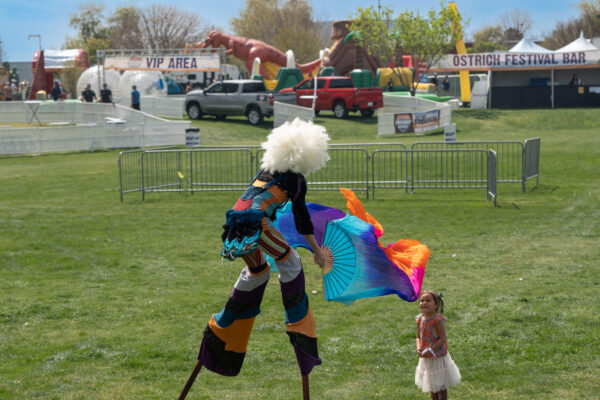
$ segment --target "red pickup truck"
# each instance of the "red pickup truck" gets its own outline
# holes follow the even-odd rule
[[[355,88],[352,79],[348,77],[330,76],[324,76],[322,77],[317,77],[317,96],[315,104],[315,114],[322,110],[332,110],[336,118],[345,118],[349,112],[353,112],[360,111],[363,116],[368,117],[373,116],[375,109],[383,107],[383,94],[381,88]],[[311,78],[303,81],[293,88],[284,89],[280,91],[284,93],[288,92],[296,92],[296,101],[298,105],[306,107],[312,107],[315,79]]]

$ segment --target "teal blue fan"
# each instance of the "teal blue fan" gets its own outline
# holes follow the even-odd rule
[[[327,265],[324,269],[324,276],[323,276],[325,296],[326,300],[334,300],[342,295],[345,290],[351,284],[356,266],[356,251],[352,239],[341,224],[332,221],[327,224],[323,240],[323,249],[328,259]]]
[[[418,296],[415,284],[419,286],[422,281],[422,273],[413,279],[391,261],[379,244],[373,226],[353,215],[348,215],[344,218],[328,221],[323,238],[323,249],[327,258],[327,263],[323,270],[324,290],[325,299],[329,301],[337,301],[348,305],[361,298],[382,296],[389,294],[395,294],[408,301],[414,301]]]

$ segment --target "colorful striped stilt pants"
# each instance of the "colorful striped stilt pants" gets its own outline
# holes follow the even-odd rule
[[[302,375],[308,375],[314,366],[321,364],[318,353],[315,323],[305,291],[305,281],[301,261],[297,252],[291,248],[281,234],[272,225],[269,219],[264,218],[262,222],[263,228],[258,248],[253,254],[243,257],[246,264],[234,286],[233,291],[223,310],[217,314],[213,314],[205,330],[198,357],[199,361],[208,369],[221,375],[234,376],[240,372],[245,355],[248,342],[255,318],[260,312],[260,306],[266,286],[270,276],[270,268],[264,257],[265,252],[273,258],[279,271],[279,280],[285,312],[287,333],[293,346]]]

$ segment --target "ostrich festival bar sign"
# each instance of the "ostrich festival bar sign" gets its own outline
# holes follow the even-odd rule
[[[511,53],[507,52],[499,53],[486,53],[466,54],[444,55],[436,66],[432,66],[431,70],[451,70],[453,71],[464,70],[474,71],[481,70],[540,69],[582,68],[599,67],[600,55],[600,50],[573,52],[555,53]]]
[[[188,55],[183,54],[170,56],[166,55],[156,56],[111,56],[105,58],[104,65],[105,69],[131,70],[164,71],[162,72],[175,71],[195,71],[218,72],[220,68],[220,60],[218,54]]]

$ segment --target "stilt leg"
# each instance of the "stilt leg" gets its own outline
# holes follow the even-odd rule
[[[303,400],[310,400],[309,380],[309,379],[308,375],[302,375],[303,395]]]
[[[198,361],[187,382],[178,399],[180,400],[184,400],[186,398],[187,394],[188,393],[196,378],[202,367],[202,364]]]

